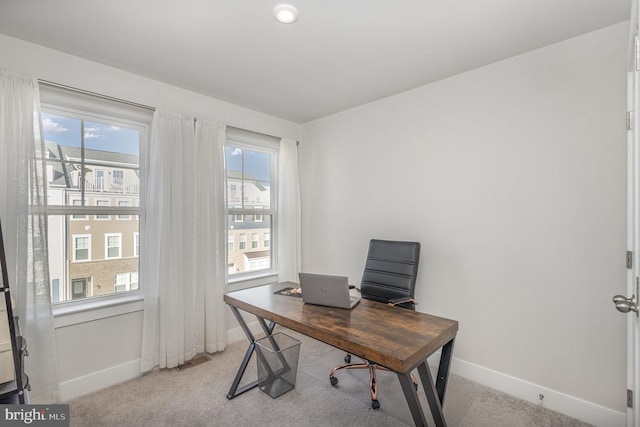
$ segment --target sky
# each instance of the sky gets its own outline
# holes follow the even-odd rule
[[[84,136],[85,148],[128,154],[139,156],[139,131],[132,129],[84,120]],[[244,166],[244,171],[266,186],[270,186],[271,176],[271,161],[269,153],[227,146],[225,149],[227,170],[242,171]],[[46,141],[50,141],[65,146],[80,147],[81,141],[81,119],[65,117],[44,113],[42,115],[44,136]]]
[[[132,129],[84,120],[84,132],[85,148],[113,152],[129,154],[139,156],[139,131]],[[64,117],[43,113],[42,116],[44,137],[46,141],[52,141],[64,146],[80,147],[81,139],[81,124],[82,120],[74,118]]]
[[[268,187],[270,185],[271,167],[270,154],[263,152],[254,151],[235,147],[225,146],[226,158],[226,166],[228,170],[239,171],[243,171],[243,160],[244,162],[244,172],[249,174],[258,181],[262,181],[262,184]]]

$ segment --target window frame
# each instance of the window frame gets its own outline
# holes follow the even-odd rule
[[[133,246],[134,244],[133,251],[133,256],[135,257],[139,257],[140,243],[140,233],[138,230],[137,232],[133,232]]]
[[[96,207],[104,208],[105,207],[111,207],[111,200],[102,196],[97,196],[99,197],[94,197],[94,203]],[[105,214],[98,214],[94,216],[94,220],[99,221],[111,221],[111,215]],[[109,204],[99,204],[102,202],[106,202]]]
[[[72,234],[71,236],[72,244],[73,262],[88,262],[92,261],[92,255],[91,251],[92,245],[92,234]],[[78,259],[77,252],[79,249],[77,246],[77,239],[80,238],[87,238],[87,248],[80,248],[87,251],[87,259]]]
[[[138,163],[133,170],[137,170],[139,175],[139,201],[133,201],[130,207],[108,206],[104,207],[91,206],[91,201],[85,196],[82,204],[82,196],[77,197],[82,206],[58,205],[48,205],[46,213],[48,217],[61,216],[73,221],[94,221],[94,216],[106,212],[113,218],[124,214],[137,222],[138,232],[144,228],[144,177],[146,173],[145,161],[147,154],[152,117],[152,111],[109,100],[101,99],[91,95],[80,94],[57,88],[41,87],[41,113],[55,115],[88,121],[122,126],[139,132],[139,152]],[[138,275],[138,289],[130,292],[105,294],[74,300],[58,301],[52,302],[53,313],[56,320],[56,327],[84,322],[112,316],[115,311],[122,313],[139,310],[144,296],[144,289]],[[120,254],[123,255],[124,238],[120,237]],[[134,250],[134,257],[139,259],[139,250],[144,250],[138,247],[138,251]],[[63,277],[61,282],[68,279]]]
[[[117,207],[131,207],[132,205],[131,201],[127,199],[116,199],[116,203]],[[116,220],[122,221],[131,220],[132,216],[133,215],[127,214],[118,214],[120,215],[116,215]],[[126,205],[122,205],[122,203],[126,203]]]
[[[230,291],[270,283],[277,279],[278,271],[277,246],[278,187],[278,163],[280,139],[248,131],[232,128],[227,130],[227,136],[225,146],[225,156],[227,147],[240,148],[240,149],[268,153],[271,160],[270,169],[271,173],[270,192],[270,209],[261,209],[258,214],[255,209],[244,209],[240,207],[228,205],[230,200],[226,200],[226,216],[227,222],[225,233],[228,237],[230,231],[230,227],[235,221],[236,215],[244,215],[243,219],[250,215],[270,216],[270,228],[269,232],[271,237],[270,247],[266,248],[270,251],[271,268],[227,275]],[[225,188],[227,188],[227,170],[225,166]],[[247,235],[247,242],[245,242],[245,250],[250,249]],[[229,253],[227,249],[227,265],[231,262],[228,258]],[[242,245],[239,238],[238,246]],[[252,232],[246,229],[247,234]]]
[[[104,259],[107,260],[122,259],[122,248],[123,244],[122,237],[122,232],[113,232],[111,233],[104,233],[104,246],[105,250],[104,255]],[[116,237],[118,238],[118,246],[109,246],[109,238]],[[108,249],[117,247],[118,251],[118,256],[110,256]]]

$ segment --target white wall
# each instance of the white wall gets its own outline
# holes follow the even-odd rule
[[[194,115],[200,118],[213,120],[233,126],[272,135],[299,139],[299,125],[294,123],[129,73],[6,36],[0,34],[0,67],[28,74],[43,79],[171,111]],[[61,398],[65,400],[138,376],[142,327],[142,303],[138,301],[116,307],[108,307],[88,312],[56,316],[57,353],[60,370]],[[232,329],[236,324],[234,318],[229,324]]]
[[[625,292],[626,139],[625,124],[627,23],[623,23],[303,125],[300,160],[303,207],[303,270],[348,275],[353,284],[360,281],[369,238],[419,240],[423,247],[417,290],[418,309],[458,320],[461,326],[454,350],[454,370],[504,389],[527,385],[521,396],[537,403],[539,390],[544,390],[544,405],[602,424],[598,417],[619,422],[625,409],[625,317],[614,310],[611,296]]]

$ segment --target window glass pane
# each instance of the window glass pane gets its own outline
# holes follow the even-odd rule
[[[140,141],[144,126],[102,117],[98,120],[81,112],[69,112],[46,107],[43,116],[43,133],[46,149],[44,155],[47,167],[48,201],[51,206],[64,207],[62,215],[49,215],[49,256],[52,302],[65,302],[73,299],[94,297],[139,289],[138,277],[139,239],[140,173],[139,168]]]
[[[50,205],[69,205],[69,198],[74,192],[78,195],[84,190],[86,194],[97,193],[116,193],[132,195],[136,200],[139,195],[139,157],[140,131],[116,123],[110,124],[47,113],[43,113],[43,132],[46,147],[45,158],[47,159],[46,170],[49,189],[48,200]],[[139,206],[134,201],[131,206]]]
[[[62,205],[69,204],[70,194],[75,190],[79,190],[82,178],[81,155],[81,132],[82,120],[74,118],[42,113],[43,134],[45,142],[46,171],[48,186],[48,204],[53,205]],[[65,188],[67,192],[52,191],[52,189]],[[79,192],[76,198],[80,202]]]
[[[225,150],[226,156],[227,178],[227,198],[228,206],[247,209],[271,209],[271,194],[270,190],[272,177],[271,172],[271,153],[256,151],[235,147],[227,146]]]
[[[271,228],[271,215],[262,215],[262,222],[247,221],[254,216],[245,216],[246,221],[239,225],[230,223],[230,227],[228,231],[228,242],[233,242],[237,241],[238,245],[228,244],[228,261],[230,266],[229,273],[231,275],[270,269],[272,267],[271,258],[270,241],[269,243]],[[229,215],[230,222],[233,215]]]
[[[94,121],[85,120],[84,125],[84,131],[85,149],[100,150],[106,156],[110,153],[122,154],[131,156],[128,163],[138,166],[139,150],[139,136],[137,131],[132,129],[116,125]]]
[[[225,147],[226,165],[228,220],[228,243],[227,252],[230,276],[245,273],[272,269],[273,265],[270,237],[272,230],[273,207],[272,192],[274,152],[257,147],[235,146],[229,144]],[[261,210],[258,214],[249,213],[253,210]]]
[[[117,292],[139,290],[138,275],[138,257],[136,253],[138,246],[138,221],[119,221],[113,215],[111,220],[99,222],[101,228],[93,227],[87,228],[86,224],[92,221],[80,221],[72,219],[72,215],[50,215],[48,223],[49,263],[51,283],[52,302],[58,303],[80,298],[87,298],[113,294]],[[112,233],[104,233],[104,228],[109,229]]]

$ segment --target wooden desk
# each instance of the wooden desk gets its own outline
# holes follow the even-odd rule
[[[251,343],[227,397],[231,399],[256,386],[256,382],[237,388],[255,347],[255,339],[238,310],[243,310],[256,316],[266,335],[270,335],[276,323],[390,369],[396,372],[415,423],[419,426],[426,425],[426,419],[415,388],[410,378],[411,371],[417,368],[436,426],[446,426],[442,411],[455,338],[459,322],[364,299],[354,309],[350,310],[303,304],[301,298],[277,295],[273,292],[286,287],[298,287],[295,283],[285,282],[232,292],[225,295],[224,300],[230,307]],[[425,359],[441,348],[442,352],[436,382],[434,382]]]

